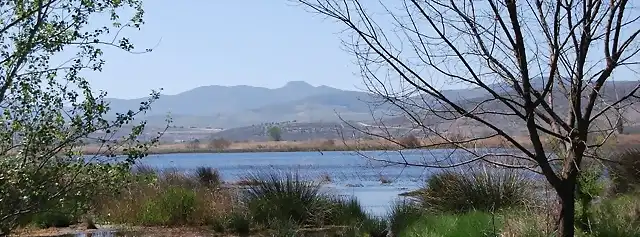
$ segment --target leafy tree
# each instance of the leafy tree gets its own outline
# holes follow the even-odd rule
[[[105,48],[115,48],[134,53],[134,48],[128,39],[119,35],[128,28],[137,29],[143,24],[143,12],[141,2],[137,0],[29,0],[20,1],[0,0],[1,21],[0,30],[0,226],[1,234],[7,234],[16,227],[30,221],[32,216],[41,212],[73,203],[73,211],[87,210],[90,206],[90,198],[100,193],[114,193],[125,180],[131,164],[137,159],[145,156],[149,146],[157,142],[160,134],[143,140],[139,139],[145,128],[145,122],[134,123],[135,116],[148,110],[152,102],[158,98],[159,93],[153,90],[149,100],[141,103],[140,107],[114,115],[105,101],[106,92],[94,93],[82,71],[100,72],[105,61],[101,59]],[[81,151],[86,142],[99,143],[101,148],[96,155],[86,156]],[[122,151],[124,157],[104,156]],[[131,12],[127,18],[123,18],[122,12]],[[102,25],[97,24],[101,18],[107,21]]]
[[[273,126],[269,128],[268,131],[267,130],[269,136],[270,136],[272,140],[277,141],[281,141],[282,139],[282,132],[281,128],[280,128],[276,126]]]
[[[555,191],[560,201],[560,209],[558,232],[560,236],[574,236],[576,188],[585,159],[604,160],[596,154],[606,140],[621,131],[621,112],[637,101],[640,83],[634,81],[618,91],[614,85],[613,74],[636,79],[640,53],[640,14],[634,1],[570,0],[431,0],[427,1],[297,0],[312,12],[324,15],[343,25],[351,37],[344,42],[355,56],[367,89],[393,106],[410,122],[414,130],[424,131],[426,136],[444,138],[447,144],[458,148],[455,152],[464,151],[470,158],[453,159],[445,165],[440,162],[387,161],[391,164],[443,168],[467,164],[474,161],[482,161],[506,168],[525,169],[542,175]],[[511,154],[489,153],[463,146],[469,143],[490,138],[499,138],[518,151]],[[489,132],[472,132],[472,137],[459,140],[449,138],[458,121],[473,123],[476,129]],[[465,98],[442,91],[441,86],[447,84],[473,86],[472,93]],[[370,126],[384,133],[363,129],[365,133],[393,141],[380,117],[380,126]],[[556,154],[545,146],[546,140],[556,140],[563,153]],[[604,135],[604,141],[598,142],[591,138],[596,134]],[[513,124],[523,129],[524,133],[513,130]]]

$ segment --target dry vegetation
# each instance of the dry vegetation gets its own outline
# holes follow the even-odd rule
[[[413,149],[439,149],[454,148],[460,146],[471,148],[507,148],[511,147],[505,140],[497,137],[486,138],[463,143],[457,143],[454,145],[450,142],[439,137],[418,138],[413,136],[406,136],[396,140],[384,139],[373,139],[341,140],[327,139],[300,141],[253,141],[233,142],[222,139],[216,139],[206,143],[202,142],[196,143],[191,142],[185,143],[161,144],[151,148],[149,152],[153,154],[192,153],[232,153],[255,152],[289,152],[312,151],[351,151],[356,150],[361,151],[384,150]],[[607,142],[621,146],[632,146],[636,144],[640,144],[640,134],[623,134],[611,139]],[[81,150],[87,154],[94,154],[103,152],[99,147],[91,146],[86,146]],[[515,137],[520,143],[530,147],[526,137]]]
[[[253,152],[285,152],[308,151],[343,151],[358,150],[362,151],[379,150],[416,149],[433,149],[452,148],[452,145],[448,145],[446,140],[439,138],[417,138],[409,136],[393,141],[385,139],[334,140],[330,139],[299,141],[272,141],[256,142],[252,141],[242,142],[233,142],[217,140],[215,146],[201,143],[197,144],[191,143],[160,144],[150,149],[150,153],[156,154],[175,153],[215,153],[219,152],[230,153]],[[471,142],[464,144],[466,146],[480,148],[488,148],[505,147],[506,145],[502,139],[494,138],[488,138]],[[94,154],[100,151],[99,147],[88,146],[81,149],[88,154]]]

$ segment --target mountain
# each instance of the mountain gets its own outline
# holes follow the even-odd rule
[[[164,95],[152,105],[152,110],[142,118],[148,120],[150,125],[164,125],[167,114],[171,113],[174,127],[187,129],[206,128],[221,128],[226,129],[219,134],[237,140],[265,139],[264,129],[270,124],[278,123],[289,128],[290,137],[297,140],[324,137],[343,120],[363,122],[374,126],[368,128],[380,129],[375,127],[375,119],[384,118],[384,125],[400,128],[402,132],[411,127],[411,123],[391,105],[382,103],[380,99],[367,92],[342,90],[326,86],[313,86],[303,81],[292,81],[280,88],[273,89],[248,86],[208,86],[200,87],[175,95]],[[471,109],[481,104],[481,108],[487,111],[509,111],[504,104],[491,100],[492,96],[480,87],[466,89],[442,90],[442,94],[455,101],[464,108]],[[464,118],[450,121],[434,116],[422,116],[422,122],[443,131],[485,132],[478,123]],[[522,121],[512,116],[481,115],[487,120],[512,133],[526,133]],[[639,82],[635,81],[618,81],[606,83],[601,94],[610,102],[618,96],[628,93]],[[129,100],[117,99],[108,99],[113,110],[119,112],[138,107],[139,103],[147,98]],[[633,107],[625,114],[629,127],[640,123],[640,114],[633,111],[640,111],[640,107]],[[498,93],[515,95],[514,91],[502,82],[488,85]],[[567,103],[562,93],[555,93],[556,109],[560,114],[566,114],[567,108],[559,106]],[[441,106],[413,94],[410,98],[418,108],[426,103],[433,108]],[[534,87],[543,86],[542,80],[535,80]]]
[[[359,120],[371,118],[368,101],[372,99],[370,94],[363,92],[342,90],[326,86],[314,86],[302,81],[292,81],[280,88],[273,89],[249,86],[204,86],[174,95],[163,95],[152,104],[152,108],[144,117],[151,124],[162,124],[169,112],[176,126],[199,127],[219,127],[226,128],[251,125],[265,122],[298,121],[339,121],[336,112],[350,119]],[[140,103],[149,98],[125,99],[107,98],[113,111],[124,111],[138,107]]]

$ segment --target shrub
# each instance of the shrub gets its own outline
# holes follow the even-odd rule
[[[267,131],[267,132],[269,136],[274,141],[281,141],[282,139],[282,132],[281,128],[276,126],[271,126]]]
[[[314,182],[302,180],[300,176],[296,173],[285,173],[271,172],[251,175],[244,179],[255,185],[248,187],[244,197],[250,213],[255,221],[268,227],[270,224],[279,223],[284,223],[290,220],[299,225],[314,224],[319,223],[317,218],[323,216],[326,209],[326,197],[320,193],[320,185]]]
[[[192,216],[196,209],[196,194],[194,191],[179,187],[169,187],[156,199],[148,199],[143,206],[143,211],[140,215],[139,220],[142,225],[165,225],[170,226],[187,224]]]
[[[621,194],[634,192],[640,188],[640,149],[627,149],[620,152],[613,153],[609,159],[614,162],[608,165],[609,173],[612,183],[611,191],[615,194]]]
[[[200,184],[206,187],[214,187],[219,185],[222,181],[220,174],[217,170],[210,167],[197,167],[195,170],[195,174]]]
[[[209,144],[209,148],[215,149],[218,150],[223,150],[229,148],[231,145],[233,143],[223,138],[217,138],[212,140],[211,141]]]
[[[78,219],[75,213],[71,213],[66,210],[49,210],[39,213],[34,214],[34,215],[31,219],[31,224],[32,224],[39,228],[62,227],[67,227],[73,224],[77,223]]]
[[[190,141],[186,144],[186,147],[187,149],[196,150],[200,148],[200,145],[201,143],[199,139],[195,139]]]
[[[137,177],[117,194],[101,197],[96,200],[97,206],[96,213],[98,219],[112,223],[125,224],[166,225],[179,225],[183,224],[196,225],[215,225],[224,226],[227,220],[226,216],[230,213],[235,204],[230,191],[223,189],[214,189],[200,184],[201,180],[197,175],[189,175],[173,170],[164,170],[153,179],[141,178]]]
[[[198,176],[193,176],[186,173],[173,168],[169,168],[171,169],[166,169],[160,172],[156,181],[156,184],[160,186],[169,186],[182,187],[194,190],[200,186],[201,182]]]
[[[336,143],[334,139],[329,139],[325,140],[322,144],[322,147],[328,148],[329,147],[333,147],[337,144]]]
[[[489,169],[485,168],[480,171],[458,172],[446,170],[441,173],[435,174],[427,180],[427,185],[418,196],[418,199],[427,210],[438,212],[454,212],[458,213],[465,212],[472,210],[491,211],[512,207],[525,205],[531,200],[532,194],[531,181],[520,172],[516,170],[508,169]]]
[[[576,192],[577,205],[577,209],[576,216],[578,216],[578,223],[582,229],[588,229],[590,215],[591,210],[592,202],[602,194],[604,190],[604,185],[601,180],[602,176],[602,172],[598,166],[593,165],[585,167],[578,177]]]
[[[234,233],[244,236],[249,234],[251,230],[251,221],[250,217],[243,213],[236,211],[234,211],[229,215],[228,226],[227,228]]]
[[[402,138],[397,142],[404,148],[412,149],[419,148],[421,145],[421,143],[419,139],[414,135],[409,135],[407,136]]]

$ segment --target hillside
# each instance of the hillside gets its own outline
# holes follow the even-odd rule
[[[335,128],[339,128],[346,135],[352,136],[355,131],[344,124],[342,120],[351,121],[352,125],[361,122],[374,126],[363,126],[359,128],[380,130],[375,120],[383,119],[385,126],[391,126],[396,128],[395,132],[402,133],[411,130],[412,123],[393,107],[387,104],[380,105],[380,99],[364,92],[342,90],[325,86],[313,86],[303,82],[288,82],[284,87],[273,89],[245,86],[209,86],[201,87],[175,95],[163,95],[153,106],[152,111],[143,118],[148,120],[150,125],[155,127],[163,125],[169,112],[174,121],[174,131],[165,138],[169,140],[188,140],[189,136],[201,138],[212,137],[221,137],[236,141],[269,139],[265,132],[267,127],[276,124],[284,129],[283,138],[287,140],[300,140],[334,138],[340,138]],[[469,89],[445,90],[441,92],[465,108],[470,109],[482,104],[479,108],[486,111],[508,111],[500,101],[486,101],[492,97],[485,90],[477,88]],[[424,116],[422,122],[439,131],[466,133],[487,133],[478,123],[465,118],[450,121],[434,116]],[[493,122],[509,133],[518,134],[527,133],[519,118],[486,114],[481,117]],[[621,95],[627,93],[636,85],[637,81],[619,81],[607,83],[603,90],[603,96],[608,99],[600,104],[606,104]],[[627,128],[636,130],[640,121],[640,107],[634,106],[625,113]],[[121,111],[136,107],[144,98],[131,100],[109,99],[115,111]],[[561,93],[555,93],[556,111],[561,114],[567,114],[566,100]],[[501,94],[513,94],[512,90],[500,83],[489,85]],[[412,96],[417,109],[430,101],[416,96]],[[542,81],[536,81],[535,85],[540,86]],[[434,108],[439,105],[429,105]],[[219,127],[222,131],[216,132]]]
[[[336,112],[344,116],[348,119],[359,120],[371,118],[367,101],[372,99],[368,93],[342,90],[326,86],[319,86],[315,87],[305,82],[293,81],[280,88],[273,89],[247,86],[208,86],[200,87],[175,95],[162,95],[152,106],[152,110],[143,118],[149,120],[150,124],[157,125],[163,124],[166,116],[170,113],[175,125],[189,127],[213,127],[228,128],[252,125],[267,122],[276,122],[293,120],[305,122],[326,121],[339,121]],[[141,102],[148,98],[143,98],[127,100],[111,98],[107,100],[114,111],[126,111],[132,108],[137,108]]]

